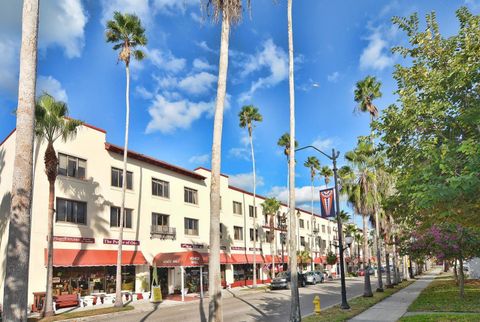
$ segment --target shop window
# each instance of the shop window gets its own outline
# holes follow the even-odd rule
[[[242,207],[242,203],[240,202],[233,201],[233,213],[236,214],[241,215],[243,214]]]
[[[185,187],[184,190],[184,202],[194,204],[198,204],[198,191],[190,188]]]
[[[300,228],[304,228],[304,220],[303,219],[299,219],[299,224]]]
[[[111,185],[115,187],[120,187],[120,189],[123,185],[123,170],[121,169],[116,168],[112,167],[111,170]],[[127,182],[126,188],[132,190],[133,188],[133,174],[131,171],[127,171],[127,176],[126,180]]]
[[[65,154],[59,153],[58,160],[58,174],[60,175],[77,178],[81,179],[85,179],[86,169],[86,160],[71,156]]]
[[[254,216],[254,207],[251,205],[249,205],[249,217],[253,218]],[[257,207],[255,207],[255,217],[257,217]]]
[[[87,205],[85,202],[70,200],[59,198],[57,198],[56,217],[56,222],[66,222],[78,224],[86,224],[86,219],[87,215],[86,211]]]
[[[193,235],[197,236],[199,235],[198,224],[199,221],[196,219],[188,218],[184,218],[184,226],[185,232],[184,230],[185,235]]]
[[[158,179],[152,178],[152,195],[161,197],[165,198],[169,198],[169,182],[163,181]]]
[[[120,212],[121,208],[112,206],[109,208],[111,209],[110,216],[110,227],[119,227],[120,225]],[[132,228],[132,213],[133,213],[132,209],[130,209],[124,208],[123,225],[124,228]]]
[[[234,239],[237,240],[243,240],[243,227],[235,226],[234,227]]]

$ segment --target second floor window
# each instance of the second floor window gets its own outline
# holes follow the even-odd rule
[[[303,219],[299,219],[299,224],[300,228],[304,228],[304,220]]]
[[[249,231],[250,241],[254,241],[254,230],[253,228],[250,228]],[[258,229],[255,229],[256,236],[255,237],[256,237],[256,241],[259,241]]]
[[[120,187],[121,189],[123,182],[123,170],[121,169],[116,168],[112,167],[111,170],[111,185],[115,187]],[[126,188],[131,190],[132,188],[133,190],[133,173],[129,171],[127,171],[127,175],[126,182],[127,180]]]
[[[110,211],[111,209],[110,216],[110,227],[119,227],[120,225],[120,212],[121,208],[117,207],[111,206]],[[132,228],[132,209],[127,209],[126,207],[124,210],[123,223],[123,227],[126,228]]]
[[[184,190],[184,202],[194,204],[198,204],[198,191],[190,188],[185,187]]]
[[[305,246],[305,237],[301,236],[300,238],[300,242],[301,246]]]
[[[77,178],[84,179],[86,172],[86,160],[60,153],[59,152],[58,159],[58,174],[60,175]]]
[[[152,195],[158,196],[166,198],[169,198],[169,182],[164,181],[152,178]]]
[[[162,214],[156,213],[152,213],[152,225],[155,226],[169,226],[169,215]]]
[[[86,224],[87,210],[87,203],[78,201],[57,198],[56,221],[59,222],[66,222],[78,224]]]
[[[253,219],[254,215],[254,208],[251,204],[249,207],[249,217],[252,217]],[[257,217],[257,213],[256,209],[257,210],[255,206],[255,217]]]
[[[193,235],[198,236],[199,234],[198,223],[200,222],[196,219],[188,218],[184,218],[184,231],[185,235]]]
[[[325,225],[322,225],[322,233],[325,233]]]
[[[233,201],[233,213],[236,214],[242,215],[242,203],[240,202]]]
[[[235,226],[234,227],[234,239],[237,240],[243,240],[243,227]]]

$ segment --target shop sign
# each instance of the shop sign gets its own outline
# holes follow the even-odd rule
[[[140,243],[138,240],[123,240],[122,243],[122,245],[133,245],[137,246],[141,244]],[[104,244],[114,245],[118,245],[118,239],[108,239],[104,238],[103,241]]]
[[[195,249],[199,249],[208,248],[203,244],[192,244],[182,243],[181,246],[181,248]]]
[[[58,242],[63,242],[82,243],[95,243],[95,238],[80,237],[64,236],[53,236],[53,241]],[[47,239],[48,241],[48,237],[47,235]]]
[[[221,251],[222,250],[226,250],[228,248],[225,246],[220,246]]]
[[[61,280],[60,277],[53,277],[52,279],[52,283],[60,283]]]
[[[232,250],[245,250],[245,247],[232,246],[231,249]]]
[[[255,248],[251,247],[250,246],[249,251],[254,251],[254,249]],[[261,251],[263,249],[259,248],[256,248],[257,251]]]

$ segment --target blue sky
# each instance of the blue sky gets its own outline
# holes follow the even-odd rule
[[[210,154],[219,47],[219,26],[203,19],[198,0],[64,0],[66,1],[41,1],[38,79],[38,89],[48,91],[58,99],[67,101],[72,116],[107,130],[107,141],[123,145],[125,68],[117,62],[117,55],[104,40],[104,24],[115,10],[139,14],[147,30],[148,43],[145,61],[132,65],[130,149],[191,169],[200,166],[210,167]],[[381,109],[395,101],[392,73],[394,64],[406,62],[390,53],[391,46],[406,43],[405,35],[392,26],[390,19],[394,15],[406,16],[417,11],[422,19],[432,9],[436,12],[442,33],[449,35],[458,29],[454,11],[464,4],[475,13],[480,13],[480,0],[452,1],[354,1],[296,0],[294,4],[294,30],[297,138],[301,146],[311,144],[328,151],[334,147],[343,153],[354,146],[357,136],[368,134],[368,115],[354,115],[353,90],[356,82],[369,74],[377,76],[383,83],[383,96],[376,104]],[[245,130],[239,128],[237,115],[242,105],[253,104],[259,108],[265,120],[254,129],[254,134],[259,181],[258,192],[286,198],[286,159],[275,143],[283,133],[288,131],[289,116],[286,0],[272,1],[253,1],[252,18],[245,11],[243,21],[232,30],[230,41],[230,61],[227,86],[228,102],[224,120],[222,172],[230,175],[232,183],[248,189],[252,176]],[[4,137],[16,126],[12,111],[16,105],[21,17],[21,1],[1,0],[0,21],[0,138]],[[310,203],[309,173],[302,163],[312,152],[298,153],[297,182],[299,203]],[[328,164],[328,160],[320,158],[322,164]]]

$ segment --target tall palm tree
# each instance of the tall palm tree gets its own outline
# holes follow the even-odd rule
[[[30,242],[31,221],[32,177],[34,130],[35,94],[37,62],[38,26],[39,16],[39,0],[23,0],[22,32],[20,55],[19,85],[17,111],[14,166],[8,240],[7,244],[3,309],[3,320],[8,321],[27,321]]]
[[[256,273],[257,269],[256,262],[256,244],[257,238],[256,233],[257,227],[256,218],[257,220],[256,203],[256,174],[255,157],[253,143],[253,122],[261,122],[263,118],[256,107],[252,105],[243,106],[239,114],[240,124],[239,124],[241,128],[247,128],[248,132],[251,150],[252,164],[253,186],[253,207],[254,211],[253,218],[254,223],[253,224],[254,229],[253,240],[253,283],[252,287],[256,289],[257,283],[257,277]]]
[[[144,52],[140,49],[136,49],[140,46],[144,46],[148,43],[145,34],[145,30],[142,26],[140,19],[135,14],[122,14],[116,10],[112,20],[107,21],[106,30],[106,41],[113,44],[113,50],[120,50],[118,56],[118,61],[124,61],[126,70],[126,110],[125,133],[123,160],[122,185],[122,189],[121,206],[119,218],[119,231],[116,274],[116,297],[115,306],[119,307],[123,306],[121,290],[122,276],[121,272],[122,258],[123,230],[124,223],[125,197],[127,177],[127,165],[128,143],[130,104],[130,97],[129,93],[130,87],[130,72],[129,68],[132,55],[135,60],[142,60],[145,56]]]
[[[374,141],[372,124],[374,120],[378,115],[378,108],[373,103],[374,100],[383,96],[380,90],[381,84],[374,76],[367,76],[366,78],[358,82],[354,91],[354,99],[357,104],[355,110],[365,113],[369,113],[370,117],[370,125],[371,129],[370,138],[374,146]],[[376,237],[376,245],[377,269],[378,284],[377,291],[382,292],[383,290],[383,285],[381,269],[380,233],[379,220],[378,218],[379,204],[376,202],[374,211],[376,226],[375,225]],[[374,198],[377,199],[376,194],[377,187],[374,185]]]
[[[330,181],[330,179],[333,175],[333,173],[332,169],[328,166],[324,166],[320,169],[319,173],[320,177],[323,177],[324,179],[326,189],[327,188]]]
[[[310,172],[311,184],[311,234],[313,237],[314,223],[314,209],[313,205],[314,201],[314,181],[316,174],[320,169],[320,163],[319,161],[316,157],[312,156],[308,157],[304,164],[305,167],[309,168]],[[313,260],[312,259],[311,264],[311,269],[313,272],[314,266]]]
[[[269,237],[271,246],[272,268],[271,275],[273,280],[275,274],[275,253],[274,249],[275,241],[275,217],[281,205],[279,201],[275,198],[266,198],[262,204],[263,211],[269,218],[270,235]]]
[[[291,275],[291,304],[290,321],[293,322],[301,321],[297,272],[296,244],[297,242],[295,237],[297,223],[296,225],[295,206],[295,149],[289,149],[289,160],[294,161],[289,163],[289,201],[290,213],[289,248],[289,256]],[[293,0],[288,0],[287,5],[287,18],[288,40],[289,74],[289,87],[290,109],[290,142],[294,142],[296,145],[295,134],[295,93],[294,70],[294,57],[293,34],[293,27],[292,10]]]
[[[210,245],[209,268],[209,294],[210,298],[209,307],[209,322],[218,322],[223,321],[221,290],[220,257],[220,234],[219,230],[220,224],[220,181],[221,159],[221,145],[223,121],[223,116],[226,92],[229,44],[230,26],[239,22],[242,16],[242,0],[201,0],[204,4],[204,8],[212,13],[211,15],[215,21],[219,21],[221,16],[222,25],[221,28],[220,51],[217,88],[217,93],[215,109],[211,163],[210,209]],[[250,1],[247,1],[247,6],[250,7]]]
[[[56,140],[61,137],[64,142],[76,136],[78,127],[83,123],[81,121],[68,119],[68,108],[66,103],[56,100],[48,94],[43,94],[38,100],[36,105],[35,114],[36,119],[35,126],[35,132],[37,137],[46,141],[47,145],[44,158],[45,166],[45,171],[49,184],[48,215],[48,229],[47,238],[48,242],[47,253],[47,264],[46,295],[45,304],[43,310],[45,316],[54,316],[53,305],[52,291],[53,265],[53,245],[54,227],[53,223],[55,210],[54,211],[55,195],[55,184],[58,172],[58,159],[53,145]]]

